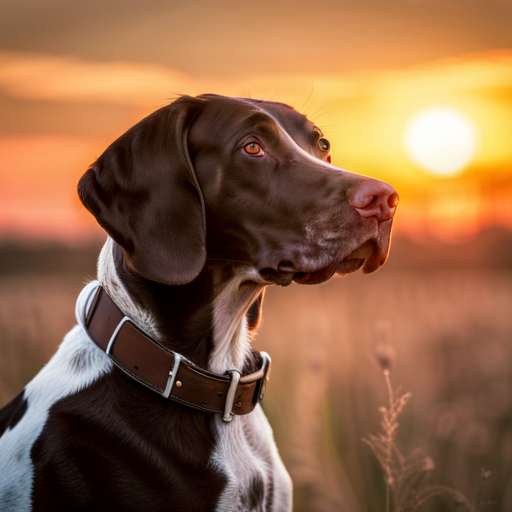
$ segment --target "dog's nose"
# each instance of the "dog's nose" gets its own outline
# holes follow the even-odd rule
[[[347,190],[347,199],[350,205],[364,218],[375,217],[379,222],[393,218],[399,199],[397,192],[392,186],[384,182],[377,180],[366,178]]]

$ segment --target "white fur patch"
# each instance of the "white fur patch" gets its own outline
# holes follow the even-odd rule
[[[213,306],[213,317],[214,329],[213,342],[214,346],[209,363],[209,369],[214,372],[222,374],[226,371],[234,368],[241,369],[250,351],[250,339],[247,327],[246,313],[251,305],[257,298],[265,284],[258,272],[252,267],[240,268],[233,278],[224,285],[215,298]]]
[[[158,339],[159,335],[154,318],[148,311],[142,309],[135,304],[126,291],[117,273],[113,256],[113,252],[114,242],[109,236],[100,253],[98,261],[98,280],[121,311],[152,337]]]
[[[263,484],[265,500],[268,500],[270,487],[273,495],[271,510],[275,512],[289,512],[292,508],[292,482],[277,451],[271,428],[259,404],[253,412],[248,415],[234,417],[230,423],[223,422],[220,416],[215,416],[216,444],[210,464],[227,477],[227,484],[221,495],[216,508],[217,512],[249,512],[247,499],[254,481],[258,480]],[[218,292],[214,302],[214,346],[209,363],[210,371],[221,373],[233,368],[241,369],[250,351],[250,338],[247,327],[246,312],[266,284],[256,270],[250,267],[239,269],[235,276]],[[258,510],[268,510],[268,503],[264,503]]]
[[[265,500],[267,500],[269,487],[273,489],[272,512],[290,512],[292,508],[292,481],[278,453],[273,437],[272,430],[262,409],[259,405],[248,415],[235,417],[230,423],[223,422],[220,416],[216,417],[216,426],[217,443],[210,463],[227,477],[227,484],[221,495],[216,508],[216,512],[252,512],[243,498],[248,496],[250,488],[255,478],[259,479],[263,484],[265,491]],[[268,510],[268,503],[264,502],[257,510]]]
[[[112,361],[89,338],[81,327],[75,326],[66,336],[55,355],[33,380],[26,387],[24,396],[28,404],[25,414],[13,429],[7,429],[0,439],[0,500],[2,512],[28,512],[32,509],[31,494],[33,482],[33,467],[30,455],[31,449],[41,433],[47,420],[50,408],[59,400],[84,389],[111,369]]]

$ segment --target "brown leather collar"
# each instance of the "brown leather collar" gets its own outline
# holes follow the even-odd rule
[[[94,343],[107,353],[115,365],[132,378],[164,397],[203,411],[221,413],[224,421],[231,421],[234,414],[241,415],[250,413],[263,398],[271,364],[270,357],[264,352],[260,353],[263,361],[262,368],[253,374],[242,376],[238,370],[232,370],[226,375],[219,375],[200,368],[183,356],[165,348],[141,329],[121,311],[96,280],[83,289],[78,299],[76,313],[78,320]]]

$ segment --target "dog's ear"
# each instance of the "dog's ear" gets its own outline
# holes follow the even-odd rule
[[[146,278],[160,283],[176,285],[185,284],[195,279],[204,266],[206,258],[206,229],[204,203],[187,148],[187,132],[191,124],[200,114],[206,100],[184,96],[142,120],[109,146],[106,150],[82,177],[78,186],[79,197],[84,205],[96,218],[98,222],[123,249],[128,266]]]

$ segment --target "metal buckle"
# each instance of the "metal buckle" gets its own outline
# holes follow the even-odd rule
[[[111,356],[111,354],[112,348],[117,337],[123,325],[127,322],[129,322],[133,324],[131,325],[135,325],[132,320],[128,317],[124,316],[122,320],[119,323],[112,335],[105,351],[107,355]]]
[[[162,395],[165,398],[169,398],[170,393],[174,384],[179,367],[182,357],[179,353],[173,352],[174,358],[173,368],[169,371],[169,375],[165,389]]]
[[[241,374],[238,369],[232,369],[227,372],[231,375],[231,380],[230,384],[226,398],[225,408],[224,410],[223,421],[228,422],[232,421],[234,415],[232,411],[237,388],[240,380]]]
[[[262,370],[264,371],[264,375],[261,380],[260,386],[258,392],[257,399],[260,404],[263,400],[265,394],[268,381],[270,377],[271,359],[268,353],[261,351],[260,353],[263,359],[263,363]]]

